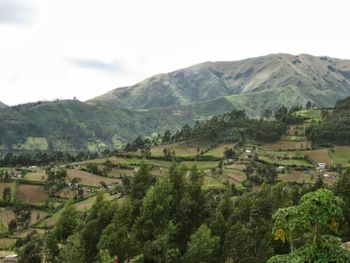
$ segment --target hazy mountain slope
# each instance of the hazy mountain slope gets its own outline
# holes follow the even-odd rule
[[[210,117],[214,114],[226,112],[233,107],[231,103],[223,98],[217,100],[174,108],[144,110],[140,111],[124,109],[109,105],[93,105],[77,101],[38,102],[11,107],[0,111],[0,147],[9,150],[64,150],[73,151],[89,149],[94,150],[105,146],[116,147],[127,140],[131,140],[140,135],[150,135],[154,132],[162,132],[168,129],[174,131],[186,123]]]
[[[319,106],[332,106],[338,99],[350,96],[350,60],[342,60],[325,57],[316,57],[308,55],[300,55],[296,56],[285,54],[275,54],[266,56],[231,62],[208,62],[165,74],[156,75],[133,86],[115,89],[101,96],[95,98],[89,101],[112,104],[122,107],[134,109],[168,107],[182,105],[214,99],[219,97],[273,90],[279,88],[296,87],[306,100],[310,100]]]
[[[8,106],[7,105],[0,101],[0,108],[4,108]]]
[[[102,146],[105,144],[116,145],[126,138],[130,138],[130,133],[134,134],[150,132],[139,117],[140,113],[114,107],[105,106],[101,107],[76,101],[61,101],[57,102],[53,102],[26,104],[6,109],[0,111],[0,138],[3,145],[8,149],[50,149],[63,150],[92,149],[98,145]]]
[[[113,105],[103,104],[96,105],[75,101],[64,101],[27,104],[0,110],[0,140],[2,147],[8,150],[62,150],[75,151],[89,149],[93,151],[105,147],[116,147],[127,140],[131,140],[140,135],[150,135],[154,132],[163,132],[168,129],[174,131],[187,123],[194,125],[195,121],[206,119],[214,115],[228,112],[234,109],[244,109],[250,117],[259,116],[264,109],[277,109],[282,101],[288,107],[295,105],[295,99],[302,105],[307,101],[297,87],[288,87],[279,89],[221,97],[212,100],[173,107],[155,109],[131,110],[120,108]]]
[[[275,110],[283,104],[288,107],[305,105],[308,99],[320,106],[333,106],[338,99],[350,96],[350,61],[304,55],[296,56],[281,54],[249,59],[236,62],[225,62],[205,63],[167,74],[157,75],[132,87],[117,89],[92,100],[87,103],[75,101],[41,102],[21,105],[5,108],[0,111],[0,149],[23,150],[94,150],[108,146],[114,148],[127,140],[131,140],[140,135],[149,135],[155,132],[163,132],[168,129],[174,131],[186,123],[194,125],[195,121],[206,119],[214,115],[228,112],[234,109],[244,109],[249,117],[260,117],[265,108]]]

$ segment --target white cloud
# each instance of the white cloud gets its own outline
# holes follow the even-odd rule
[[[289,53],[307,53],[345,58],[350,58],[350,38],[348,34],[348,11],[350,6],[346,0],[312,0],[308,1],[296,0],[243,0],[218,0],[214,1],[184,0],[130,0],[126,1],[104,0],[5,0],[0,0],[5,2],[32,3],[28,8],[36,11],[31,14],[34,21],[27,27],[1,25],[1,9],[0,12],[0,100],[9,104],[44,99],[77,97],[83,101],[117,87],[133,84],[151,75],[176,69],[209,60],[235,60],[272,53],[284,52]],[[18,18],[22,11],[13,16]]]

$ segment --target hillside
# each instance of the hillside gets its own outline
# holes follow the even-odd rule
[[[91,100],[92,103],[104,103],[132,109],[143,109],[167,107],[171,107],[206,101],[227,96],[236,96],[234,102],[239,104],[240,100],[239,95],[243,95],[261,92],[280,90],[282,91],[287,88],[295,89],[296,94],[288,98],[287,103],[296,105],[300,103],[299,97],[303,98],[302,103],[309,100],[318,106],[328,107],[334,105],[336,101],[350,95],[350,61],[324,57],[318,57],[307,55],[272,54],[271,55],[231,62],[208,62],[172,72],[151,77],[133,86],[118,88]],[[273,104],[282,104],[286,102],[283,97],[273,100]]]
[[[146,128],[138,118],[138,114],[125,109],[113,108],[107,106],[101,107],[91,105],[77,101],[59,101],[57,102],[33,103],[13,107],[0,111],[0,136],[3,145],[6,149],[29,150],[70,150],[85,149],[89,148],[93,150],[108,143],[115,146],[121,143],[123,139],[129,134],[131,130],[136,133]]]
[[[0,143],[6,150],[51,150],[74,151],[87,149],[94,151],[106,147],[116,147],[141,135],[150,135],[154,132],[163,132],[168,129],[173,132],[187,124],[193,125],[197,121],[203,120],[212,116],[228,112],[237,109],[245,109],[249,117],[259,114],[257,106],[265,108],[264,101],[273,96],[282,96],[286,92],[273,92],[269,91],[243,95],[239,99],[235,96],[224,97],[204,102],[170,108],[160,109],[134,110],[119,108],[113,105],[92,104],[76,101],[39,102],[10,107],[0,111]]]
[[[54,150],[73,151],[89,149],[93,151],[106,147],[116,147],[141,135],[146,136],[156,132],[163,132],[169,129],[174,132],[185,124],[194,125],[196,121],[207,119],[215,115],[226,113],[235,110],[244,110],[249,118],[261,117],[262,112],[267,109],[275,111],[283,104],[288,107],[305,105],[308,100],[316,105],[328,107],[334,106],[337,100],[350,96],[350,61],[305,55],[294,56],[285,54],[279,54],[233,62],[204,63],[189,68],[155,76],[131,87],[117,89],[87,102],[71,101],[40,102],[5,108],[0,111],[0,147],[6,150]]]
[[[8,106],[7,105],[0,101],[0,108],[4,108]]]

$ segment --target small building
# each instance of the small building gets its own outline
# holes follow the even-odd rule
[[[39,168],[36,166],[29,166],[28,169],[33,172],[34,172]]]
[[[326,163],[317,163],[316,168],[316,170],[325,170],[326,168]]]
[[[208,169],[209,170],[205,170],[203,171],[205,176],[209,176],[212,175],[212,170]]]
[[[278,166],[277,168],[276,166],[276,171],[279,172],[283,172],[285,169],[285,167],[283,166]]]
[[[253,160],[257,158],[257,153],[255,151],[248,149],[247,148],[244,152],[243,157],[243,159],[248,160]]]

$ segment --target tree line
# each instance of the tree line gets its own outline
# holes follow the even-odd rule
[[[203,121],[197,121],[192,127],[186,123],[182,128],[177,130],[173,134],[170,130],[166,130],[163,134],[158,134],[150,138],[139,136],[132,142],[127,144],[124,149],[126,151],[136,151],[140,149],[146,153],[152,146],[160,144],[166,144],[189,140],[205,141],[209,141],[212,143],[235,143],[239,142],[243,143],[244,139],[249,139],[261,142],[271,142],[278,141],[286,132],[287,127],[286,122],[286,117],[282,114],[280,119],[273,120],[255,119],[249,119],[244,110],[233,110],[232,112],[213,116],[211,119]],[[287,111],[287,116],[293,115],[294,110]]]
[[[306,134],[307,138],[317,145],[328,145],[332,144],[341,145],[346,145],[350,144],[350,97],[346,98],[337,102],[333,111],[323,110],[321,113],[322,121],[310,127],[306,130]]]
[[[270,263],[287,262],[349,262],[350,258],[349,252],[341,248],[341,238],[346,241],[350,239],[350,195],[348,190],[350,186],[350,171],[345,172],[334,186],[328,187],[320,181],[313,185],[282,182],[271,184],[263,184],[258,190],[240,193],[230,190],[208,190],[203,187],[203,174],[195,167],[189,168],[172,165],[167,176],[157,179],[150,173],[148,166],[142,163],[132,180],[127,195],[123,201],[107,201],[100,193],[90,210],[85,213],[76,211],[72,202],[66,205],[55,227],[42,238],[34,233],[25,239],[25,243],[20,241],[20,262],[38,263],[43,256],[47,262],[91,263],[134,262],[204,262]]]

